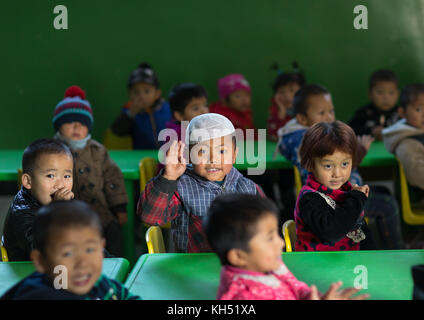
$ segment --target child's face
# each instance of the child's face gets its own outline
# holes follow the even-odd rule
[[[330,123],[335,121],[335,117],[334,108],[331,97],[329,94],[310,95],[306,100],[307,106],[306,116],[302,114],[298,114],[297,117],[298,122],[303,125],[309,127],[317,123],[321,122],[325,122]]]
[[[154,104],[156,100],[160,98],[161,94],[161,90],[157,88],[153,85],[145,83],[135,83],[130,89],[129,93],[131,102],[134,107],[141,110],[150,111]]]
[[[244,90],[237,90],[233,92],[227,97],[228,105],[233,109],[241,112],[249,110],[251,106],[251,97],[250,93]]]
[[[296,82],[292,82],[278,88],[274,96],[276,102],[278,106],[283,106],[286,108],[292,108],[292,104],[294,97],[295,93],[300,89],[299,83],[298,85]]]
[[[41,205],[46,205],[51,202],[56,192],[64,189],[71,190],[73,185],[73,159],[65,153],[59,153],[55,154],[41,154],[36,161],[32,174],[30,175],[26,173],[23,174],[23,186],[30,190],[30,193],[39,201]]]
[[[378,81],[374,86],[369,93],[369,98],[374,104],[377,108],[383,111],[388,111],[395,107],[399,97],[399,91],[397,86],[395,82],[389,81]]]
[[[88,293],[92,288],[101,275],[102,271],[103,252],[104,242],[98,230],[89,226],[79,228],[73,227],[56,231],[52,235],[46,250],[45,256],[40,253],[32,255],[35,264],[38,271],[47,274],[49,278],[54,284],[54,279],[60,275],[54,272],[55,267],[60,265],[65,267],[66,273],[62,272],[61,276],[67,280],[67,290],[73,293],[80,295]],[[63,281],[59,282],[64,285]]]
[[[424,93],[419,93],[416,97],[413,102],[406,106],[406,108],[399,108],[399,112],[402,117],[406,118],[407,121],[410,125],[415,127],[419,129],[424,129]]]
[[[258,222],[256,227],[257,231],[254,237],[249,242],[249,252],[245,253],[246,265],[242,267],[247,270],[266,273],[278,269],[281,263],[281,257],[282,251],[285,246],[284,240],[280,236],[278,232],[278,222],[276,216],[270,213]]]
[[[216,138],[201,142],[192,147],[190,151],[190,157],[195,172],[200,176],[210,181],[223,181],[226,176],[231,170],[235,162],[238,150],[234,145],[231,135]]]
[[[209,112],[209,108],[208,106],[206,97],[195,97],[189,102],[185,108],[183,113],[176,111],[175,114],[175,118],[180,121],[191,121],[191,119],[199,115],[204,114]]]
[[[74,122],[70,123],[66,123],[62,125],[59,129],[60,134],[64,137],[71,140],[80,140],[86,138],[88,134],[88,127],[79,122]]]
[[[339,189],[342,185],[348,181],[351,173],[352,165],[352,155],[336,150],[333,154],[325,156],[321,158],[314,158],[314,167],[312,171],[317,181],[319,182],[328,188],[333,189]]]

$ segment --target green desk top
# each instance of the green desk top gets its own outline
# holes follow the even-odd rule
[[[292,164],[278,152],[275,152],[276,146],[275,142],[266,141],[265,147],[258,148],[257,142],[248,141],[244,144],[239,144],[239,154],[236,160],[235,167],[240,170],[245,170],[248,168],[265,168],[270,169],[291,168]],[[138,165],[140,160],[145,157],[151,157],[158,159],[158,150],[110,150],[110,157],[115,161],[122,171],[125,179],[134,180],[139,180],[139,172]],[[0,150],[0,180],[7,181],[12,181],[17,179],[17,171],[21,166],[21,161],[23,150]],[[383,143],[378,141],[372,143],[371,148],[362,162],[360,166],[383,166],[396,165],[396,158],[386,150]],[[250,157],[244,157],[247,153]]]
[[[30,274],[35,271],[33,264],[29,261],[25,261],[23,262],[0,262],[0,296],[4,294],[8,289]],[[103,261],[103,268],[102,273],[112,279],[122,282],[124,281],[127,275],[128,271],[129,263],[126,259],[122,258],[105,258]]]
[[[300,280],[305,282],[309,285],[315,284],[321,292],[327,291],[331,283],[339,280],[343,281],[343,288],[354,286],[355,278],[361,276],[363,280],[367,271],[368,288],[360,291],[370,294],[370,299],[383,300],[408,300],[412,298],[413,283],[411,273],[411,265],[424,264],[424,250],[399,250],[397,251],[313,252],[303,252],[283,253],[283,260],[292,273]],[[134,294],[140,295],[144,300],[189,300],[215,300],[220,276],[220,262],[216,255],[211,253],[195,254],[170,254],[146,254],[141,256],[125,282],[126,287]]]

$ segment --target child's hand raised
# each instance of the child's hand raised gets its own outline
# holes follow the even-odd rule
[[[366,195],[367,198],[369,194],[369,186],[367,185],[360,186],[356,184],[355,183],[352,187],[352,190],[356,190],[362,192]]]
[[[185,144],[180,141],[174,141],[171,145],[166,155],[165,164],[165,168],[164,172],[163,177],[169,180],[176,180],[185,172],[186,168],[186,161],[183,154],[184,150]]]
[[[70,200],[74,198],[74,195],[72,191],[71,190],[64,187],[63,187],[59,189],[53,194],[52,201],[63,200]]]
[[[359,143],[363,145],[367,151],[368,151],[371,145],[371,143],[376,139],[371,135],[362,135],[357,137]]]
[[[331,285],[327,292],[321,295],[319,293],[316,286],[312,284],[311,289],[310,300],[364,300],[369,298],[369,294],[364,294],[353,297],[351,296],[355,294],[361,289],[351,288],[344,289],[338,291],[342,284],[341,280],[339,282],[333,283]]]

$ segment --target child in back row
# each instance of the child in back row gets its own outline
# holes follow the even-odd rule
[[[371,135],[377,140],[382,140],[382,132],[383,128],[390,126],[400,119],[397,110],[397,102],[399,97],[398,80],[396,75],[391,70],[377,70],[371,75],[369,85],[369,95],[370,103],[356,111],[352,119],[349,123],[357,135]]]
[[[166,124],[166,128],[175,130],[179,142],[181,139],[181,122],[184,121],[188,122],[196,116],[209,112],[209,107],[208,107],[206,90],[202,86],[191,83],[182,83],[172,88],[168,98],[172,113],[173,119]]]
[[[401,163],[403,167],[407,181],[414,189],[417,198],[424,206],[424,83],[407,85],[402,91],[400,98],[400,102],[398,111],[402,119],[391,126],[384,129],[383,132],[384,143],[388,151],[394,154]]]
[[[140,298],[129,293],[127,289],[118,282],[102,275],[103,249],[105,241],[102,235],[102,227],[98,216],[86,203],[76,200],[69,201],[56,201],[41,208],[34,219],[33,234],[34,247],[31,253],[31,258],[34,264],[36,271],[8,290],[1,298],[7,300],[131,300]],[[57,266],[61,266],[58,273]]]
[[[248,194],[228,194],[219,196],[212,202],[208,216],[204,221],[204,227],[207,238],[211,246],[220,259],[222,265],[220,283],[217,294],[217,299],[222,300],[291,300],[310,299],[314,300],[337,299],[348,299],[359,290],[353,288],[337,291],[341,283],[333,283],[328,291],[324,294],[319,294],[315,285],[310,287],[305,283],[298,280],[287,268],[282,260],[282,251],[285,245],[279,234],[278,221],[278,210],[271,200]],[[361,295],[352,299],[359,300],[365,299],[369,295]]]
[[[295,245],[296,251],[323,251],[346,250],[359,250],[365,241],[370,242],[370,233],[364,219],[364,208],[369,192],[368,185],[360,186],[356,184],[352,186],[349,180],[356,155],[357,141],[356,135],[349,126],[339,121],[329,123],[321,122],[314,125],[305,132],[299,151],[302,166],[310,172],[306,184],[302,187],[296,202],[295,216],[297,240]]]
[[[132,72],[128,80],[128,89],[130,100],[123,108],[121,113],[114,121],[111,128],[114,133],[119,136],[132,136],[133,149],[159,149],[161,144],[158,140],[158,136],[160,131],[165,128],[166,124],[172,117],[169,105],[162,97],[162,93],[157,75],[155,73],[149,64],[143,62],[139,67]]]
[[[209,108],[211,113],[217,113],[222,115],[229,119],[236,129],[242,129],[243,131],[244,137],[247,137],[247,129],[255,129],[254,125],[251,107],[251,90],[250,85],[243,75],[239,74],[230,74],[218,80],[218,89],[220,101],[215,102],[210,104]]]
[[[206,252],[210,250],[202,228],[202,220],[207,216],[207,212],[211,202],[218,195],[222,193],[247,193],[264,195],[260,187],[251,180],[246,178],[232,166],[235,162],[238,150],[236,144],[235,129],[231,122],[221,114],[207,113],[193,118],[188,125],[186,132],[186,144],[188,148],[189,158],[185,154],[185,143],[174,141],[167,153],[165,167],[158,175],[148,182],[138,202],[137,213],[145,223],[152,225],[163,225],[171,221],[171,231],[177,252]],[[186,164],[186,159],[190,160],[191,164]]]
[[[74,198],[74,193],[72,192],[73,182],[73,159],[71,151],[66,145],[59,141],[52,139],[40,139],[31,143],[24,151],[22,159],[22,169],[23,173],[21,179],[22,186],[10,206],[5,220],[4,233],[4,243],[10,261],[29,261],[33,243],[33,222],[37,214],[38,209],[42,206],[58,200],[69,200]]]
[[[298,72],[287,72],[279,75],[275,80],[273,87],[273,95],[271,99],[271,106],[269,110],[270,114],[267,121],[267,131],[268,139],[272,141],[278,141],[278,136],[277,132],[279,128],[283,127],[286,123],[294,117],[293,105],[293,101],[295,93],[304,86],[305,82],[303,75]]]
[[[128,197],[125,189],[124,178],[120,169],[110,157],[106,148],[101,144],[92,138],[90,133],[94,122],[91,105],[85,98],[85,93],[79,86],[71,86],[65,92],[65,98],[58,103],[55,109],[53,121],[53,126],[56,131],[55,138],[63,142],[71,148],[74,161],[73,191],[76,199],[85,201],[96,211],[100,218],[104,229],[104,235],[106,239],[106,250],[114,256],[122,256],[121,225],[126,223],[127,219],[126,206],[128,202]]]

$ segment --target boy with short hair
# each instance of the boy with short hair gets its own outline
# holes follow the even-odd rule
[[[68,200],[73,199],[74,195],[72,191],[73,181],[73,160],[71,152],[68,147],[61,142],[53,139],[38,139],[30,144],[24,151],[22,161],[22,166],[23,172],[21,180],[23,185],[12,202],[6,217],[4,231],[4,244],[10,261],[26,261],[30,260],[30,253],[32,249],[33,239],[32,225],[38,210],[41,206],[46,205],[53,201],[60,200]]]
[[[206,91],[202,86],[192,83],[182,83],[172,88],[170,93],[168,99],[173,116],[173,119],[166,124],[166,128],[175,130],[178,136],[178,141],[181,140],[181,122],[184,121],[190,122],[193,117],[209,112],[209,108],[207,102],[207,95]]]
[[[371,75],[369,85],[369,92],[368,94],[370,103],[356,111],[352,119],[349,124],[354,130],[357,135],[371,135],[377,140],[382,140],[382,129],[389,126],[399,120],[399,116],[397,112],[397,102],[399,97],[398,80],[394,72],[382,69],[376,71]]]
[[[139,299],[139,297],[131,295],[121,283],[102,275],[103,249],[105,241],[102,235],[102,226],[96,213],[83,201],[74,200],[72,201],[58,201],[45,206],[40,209],[34,222],[33,232],[34,238],[34,249],[31,253],[31,258],[34,264],[36,271],[21,281],[4,294],[2,299],[19,300],[47,299],[52,300],[77,300],[81,299],[88,300],[120,300]],[[61,266],[61,272],[57,273],[56,266]],[[56,280],[60,275],[60,281]]]
[[[403,89],[401,94],[398,112],[402,119],[391,126],[384,129],[383,132],[384,143],[388,151],[394,154],[402,164],[408,183],[415,187],[418,198],[422,201],[424,200],[424,121],[424,83],[410,84]]]
[[[87,202],[98,214],[102,223],[106,240],[106,250],[115,256],[122,256],[121,225],[125,224],[127,220],[126,206],[128,202],[128,198],[125,187],[123,174],[118,166],[109,156],[108,151],[102,144],[91,138],[90,132],[94,122],[92,109],[90,103],[85,98],[85,93],[79,86],[71,86],[65,90],[65,98],[58,103],[55,109],[53,121],[53,126],[56,131],[55,138],[67,144],[70,148],[74,157],[74,183],[73,190],[75,198]]]
[[[137,213],[145,223],[153,225],[163,225],[170,222],[175,246],[178,252],[205,252],[210,250],[202,228],[202,221],[207,215],[207,211],[212,200],[218,195],[224,193],[245,193],[265,195],[259,186],[249,179],[245,178],[234,166],[238,150],[236,146],[235,129],[231,122],[221,114],[207,113],[196,117],[191,120],[186,130],[186,143],[189,147],[190,160],[191,164],[187,164],[184,155],[184,143],[174,141],[167,154],[165,168],[161,170],[159,174],[148,183],[140,198],[137,208]]]

